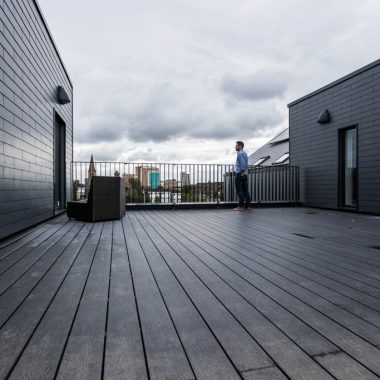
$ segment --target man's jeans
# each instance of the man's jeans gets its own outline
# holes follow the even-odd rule
[[[248,177],[247,175],[241,176],[240,174],[236,174],[235,180],[235,184],[237,193],[239,200],[239,207],[250,206],[250,195],[248,191]]]

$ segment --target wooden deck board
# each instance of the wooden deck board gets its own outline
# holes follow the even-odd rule
[[[148,375],[146,365],[144,350],[135,298],[133,283],[131,274],[124,233],[121,221],[115,221],[113,231],[111,275],[109,298],[109,305],[106,342],[105,350],[104,379],[147,379]]]
[[[374,379],[380,376],[380,250],[373,248],[380,245],[380,219],[370,216],[302,208],[264,208],[241,213],[224,210],[141,211],[129,213],[120,221],[91,224],[71,221],[62,215],[0,243],[0,379],[51,379],[204,379]]]

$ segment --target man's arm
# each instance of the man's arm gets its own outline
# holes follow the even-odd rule
[[[244,171],[245,165],[245,161],[242,153],[239,152],[238,156],[237,160],[238,158],[239,165],[241,169],[240,171],[240,175],[242,175],[242,177],[245,173],[245,169]]]

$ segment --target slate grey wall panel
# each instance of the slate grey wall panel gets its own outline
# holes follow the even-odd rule
[[[56,111],[66,124],[66,197],[68,201],[71,196],[71,181],[70,166],[73,156],[73,119],[72,104],[60,105],[56,100],[56,86],[62,85],[73,101],[73,87],[37,3],[33,0],[0,0],[0,7],[0,179],[0,238],[48,218],[54,215],[54,185],[53,181],[54,155],[53,147],[54,137],[54,111]]]
[[[300,166],[301,200],[305,205],[330,208],[339,208],[338,184],[339,163],[338,150],[338,129],[358,125],[358,211],[380,213],[380,60],[379,60],[299,100],[289,104],[290,148],[290,165]],[[316,122],[318,115],[323,109],[328,109],[331,115],[331,122],[321,125]]]

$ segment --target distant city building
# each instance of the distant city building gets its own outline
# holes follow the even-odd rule
[[[161,182],[161,186],[166,190],[176,190],[180,188],[178,181],[175,179],[170,179],[162,181]]]
[[[258,166],[286,165],[289,165],[289,128],[287,128],[267,143],[261,147],[249,156],[249,165]]]
[[[148,177],[149,175],[149,187],[152,189],[157,189],[160,185],[160,173],[158,172],[149,172]]]
[[[152,177],[150,174],[154,173],[158,173],[158,177],[159,179],[159,175],[160,171],[159,168],[139,165],[135,169],[135,174],[137,177],[140,183],[143,187],[149,187],[153,184],[156,185],[157,183],[157,175]],[[161,182],[158,178],[158,184]]]
[[[139,178],[134,174],[128,174],[124,173],[122,176],[123,180],[124,179],[126,187],[130,187],[130,186],[133,181],[134,180]]]
[[[185,172],[181,172],[180,180],[182,188],[184,186],[190,186],[190,174],[189,174]]]

